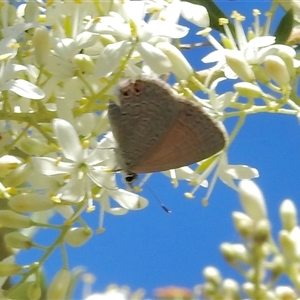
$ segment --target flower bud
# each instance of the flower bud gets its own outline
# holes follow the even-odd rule
[[[215,297],[218,293],[218,287],[217,287],[210,282],[209,282],[202,284],[202,290],[201,288],[202,293],[201,296],[202,296],[206,299],[214,299]]]
[[[5,17],[6,17],[7,26],[14,26],[16,25],[16,21],[17,15],[16,7],[15,7],[12,5],[7,5],[6,13]]]
[[[51,47],[50,42],[49,31],[45,28],[36,28],[34,35],[32,40],[34,48],[34,53],[36,61],[38,65],[42,66],[46,65],[49,59],[49,56]]]
[[[27,294],[29,300],[37,300],[41,299],[42,291],[40,286],[35,282],[31,282],[29,286],[28,285]]]
[[[297,250],[296,245],[289,232],[285,230],[281,230],[279,233],[279,240],[283,253],[284,256],[289,262],[294,261],[297,259]]]
[[[4,236],[4,238],[5,242],[8,247],[19,249],[24,249],[29,250],[27,249],[31,248],[33,243],[31,238],[24,235],[17,231],[12,232],[8,233]]]
[[[244,81],[249,82],[254,81],[255,77],[252,69],[241,53],[240,51],[230,50],[226,49],[224,52],[227,64],[237,75],[240,78]]]
[[[220,273],[218,269],[214,267],[206,267],[203,272],[203,275],[206,280],[207,281],[212,283],[217,286],[221,283],[222,279]]]
[[[230,279],[225,279],[223,282],[224,299],[238,299],[239,291],[239,287],[238,283],[234,280]]]
[[[10,228],[27,228],[32,226],[33,224],[32,220],[28,217],[14,212],[10,210],[0,210],[0,226]]]
[[[106,34],[102,34],[99,36],[99,40],[104,47],[108,45],[113,44],[117,42],[116,38],[114,36]]]
[[[257,221],[261,219],[265,219],[267,215],[266,210],[265,203],[263,195],[260,190],[254,182],[250,180],[242,180],[239,185],[239,191],[241,203],[247,215],[255,221]]]
[[[65,241],[70,245],[74,247],[78,247],[82,245],[88,241],[91,237],[92,236],[92,232],[90,228],[85,227],[81,228],[77,227],[74,227],[70,229],[65,236]]]
[[[91,74],[94,72],[95,66],[95,65],[93,61],[90,56],[83,54],[76,54],[74,58],[74,63],[75,63],[82,74]]]
[[[256,80],[262,82],[264,84],[268,84],[271,80],[270,76],[268,74],[264,68],[260,65],[254,65],[253,64],[252,69],[255,75]]]
[[[269,267],[272,272],[272,278],[275,278],[281,276],[285,269],[285,261],[283,256],[281,255],[276,255],[271,262],[270,261]]]
[[[261,219],[263,220],[259,220],[256,225],[255,228],[254,232],[253,237],[256,243],[262,244],[268,240],[270,236],[270,232],[271,228],[269,221],[266,219]]]
[[[164,42],[160,42],[155,45],[157,49],[159,49],[168,57],[172,64],[172,72],[180,79],[182,79],[187,80],[193,73],[193,69],[180,50],[179,50],[174,46],[169,43]]]
[[[48,289],[47,294],[47,299],[52,300],[61,300],[65,299],[65,297],[71,281],[71,274],[69,270],[65,269],[61,269],[61,270],[57,272]]]
[[[233,212],[233,216],[234,224],[238,232],[240,233],[242,237],[247,238],[252,236],[253,234],[253,229],[254,231],[253,224],[254,224],[253,220],[246,215],[246,214],[239,212]]]
[[[240,261],[244,263],[248,263],[249,261],[249,255],[244,245],[240,244],[236,244],[222,243],[221,246],[221,251],[225,258],[229,263],[236,263],[236,261]]]
[[[295,292],[291,287],[285,286],[277,286],[275,289],[275,293],[277,297],[276,299],[281,300],[296,300],[297,298],[297,296]]]
[[[24,19],[26,23],[37,22],[38,20],[39,14],[39,10],[38,3],[34,1],[30,1],[28,2],[27,3],[24,12]]]
[[[234,46],[232,39],[223,34],[221,34],[221,44],[225,47],[223,48],[233,50]]]
[[[10,263],[0,262],[0,277],[5,277],[14,275],[20,273],[22,269],[22,267],[14,263]]]
[[[253,84],[249,82],[241,82],[234,84],[234,87],[237,92],[242,96],[249,98],[257,98],[261,97],[263,93],[259,86]]]
[[[16,187],[19,185],[24,183],[28,178],[28,176],[31,171],[29,164],[23,164],[11,172],[6,176],[5,177],[3,181],[4,186],[11,186]]]
[[[265,285],[259,285],[259,294],[257,294],[257,289],[252,282],[247,282],[243,284],[243,289],[246,294],[251,298],[256,299],[269,299],[267,296],[268,290]]]
[[[10,172],[18,167],[18,166],[23,162],[14,156],[10,155],[5,155],[0,158],[0,177],[3,177],[10,173]]]
[[[269,55],[265,57],[264,64],[266,70],[272,79],[277,83],[279,87],[281,87],[289,83],[290,81],[290,76],[284,61],[279,57],[275,55]]]
[[[231,244],[227,243],[222,243],[220,247],[220,249],[222,253],[226,260],[227,261],[230,263],[234,263],[236,261],[235,254],[234,250],[232,249]]]
[[[246,248],[243,244],[233,244],[231,245],[233,252],[234,250],[234,256],[237,260],[242,262],[243,263],[249,263],[249,254]]]
[[[56,151],[56,149],[53,145],[49,145],[36,139],[32,138],[23,138],[20,142],[19,141],[18,148],[24,152],[29,155],[43,156],[46,154],[50,152]]]
[[[54,202],[50,200],[48,196],[38,195],[40,194],[28,193],[22,193],[24,194],[19,194],[10,198],[8,202],[9,207],[13,210],[21,213],[42,211],[51,209],[55,206]]]
[[[297,262],[290,264],[288,264],[289,270],[288,268],[289,277],[292,278],[295,285],[296,286],[298,286],[300,283],[299,265],[299,259]]]
[[[287,199],[283,201],[280,207],[280,214],[282,225],[285,230],[290,231],[296,226],[297,226],[297,218],[298,220],[297,214],[297,210],[294,204],[291,200]]]
[[[296,73],[296,71],[294,65],[294,57],[292,56],[283,49],[277,52],[277,54],[284,62],[288,72],[291,78],[295,77]],[[281,46],[286,47],[288,47],[289,46],[283,45]],[[289,47],[290,49],[292,48],[290,47]],[[293,49],[292,49],[292,50],[296,51]]]

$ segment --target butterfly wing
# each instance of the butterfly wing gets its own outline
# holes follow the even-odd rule
[[[183,98],[181,99],[177,98],[176,103],[179,107],[177,115],[168,131],[159,139],[151,150],[132,170],[134,173],[149,173],[173,169],[192,164],[207,158],[215,154],[223,149],[225,145],[225,140],[223,130],[198,106],[191,101]]]
[[[143,161],[144,157],[166,133],[176,117],[178,110],[178,106],[174,104],[171,94],[170,88],[163,81],[152,78],[144,78],[133,83],[128,80],[121,82],[119,88],[119,104],[110,101],[108,108],[108,115],[113,133],[118,145],[116,152],[119,163],[122,169],[127,172],[132,171],[139,163]]]

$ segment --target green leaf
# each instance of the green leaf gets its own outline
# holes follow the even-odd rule
[[[285,44],[290,35],[294,25],[293,9],[289,9],[291,10],[288,10],[281,20],[274,34],[276,38],[276,44]]]
[[[223,12],[213,1],[214,0],[182,0],[184,1],[204,6],[207,10],[210,18],[210,27],[224,34],[225,34],[223,27],[224,26],[219,25],[219,18],[225,18],[229,20],[229,19]],[[235,37],[235,31],[233,26],[229,21],[228,25],[234,37]]]

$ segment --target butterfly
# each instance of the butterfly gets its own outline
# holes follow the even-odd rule
[[[222,150],[225,146],[226,140],[223,128],[216,122],[195,102],[175,93],[169,85],[162,80],[154,77],[143,75],[133,83],[130,79],[121,80],[117,88],[117,94],[118,102],[110,101],[108,107],[108,116],[113,134],[117,143],[116,154],[117,160],[122,170],[127,174],[125,180],[129,183],[135,179],[138,173],[153,173],[178,168],[195,163],[210,157]]]

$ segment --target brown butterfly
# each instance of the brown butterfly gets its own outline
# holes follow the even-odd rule
[[[163,81],[153,77],[143,76],[134,82],[129,79],[122,80],[117,89],[118,104],[112,101],[109,102],[108,113],[112,131],[118,145],[116,152],[118,162],[123,171],[129,175],[125,179],[130,182],[135,178],[137,173],[150,173],[179,168],[205,159],[219,152],[224,148],[226,143],[223,129],[196,103],[174,93],[170,86]]]

